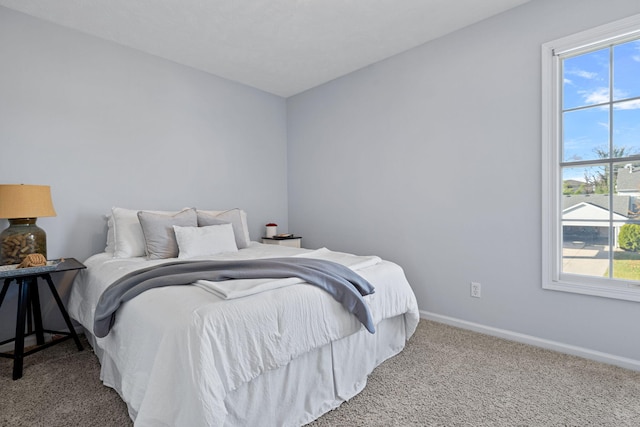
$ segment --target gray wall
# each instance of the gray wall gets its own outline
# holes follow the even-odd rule
[[[47,231],[49,257],[75,257],[81,260],[104,249],[106,234],[105,214],[114,206],[143,209],[179,209],[189,205],[210,210],[240,207],[247,210],[251,239],[259,239],[265,222],[274,221],[287,229],[286,137],[286,107],[284,99],[158,58],[55,25],[0,7],[0,183],[46,184],[51,186],[57,217],[39,219],[38,224]],[[0,313],[0,341],[13,335],[16,287],[12,287]],[[46,316],[51,312],[50,304],[45,304]],[[0,228],[5,228],[8,222],[1,220]]]
[[[640,343],[637,339],[638,303],[542,290],[541,285],[541,74],[540,52],[542,43],[640,12],[638,0],[535,0],[525,5],[288,99],[289,205],[289,228],[302,236],[309,247],[325,246],[350,252],[379,254],[403,265],[424,314],[442,316],[628,358],[640,360]],[[482,282],[482,299],[470,298],[470,281]]]

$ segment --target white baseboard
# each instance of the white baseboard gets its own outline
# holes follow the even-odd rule
[[[484,334],[551,350],[617,366],[636,371],[640,371],[640,361],[633,359],[618,356],[593,350],[544,339],[533,336],[488,326],[451,317],[441,315],[421,310],[420,313],[421,318],[438,322]]]

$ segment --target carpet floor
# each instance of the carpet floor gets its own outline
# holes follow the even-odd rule
[[[493,337],[433,322],[422,320],[403,352],[382,364],[371,375],[364,391],[309,425],[314,427],[341,426],[640,426],[640,373]],[[132,426],[125,405],[115,391],[102,385],[99,379],[99,366],[96,356],[89,349],[79,353],[70,340],[25,358],[24,378],[16,381],[11,380],[11,359],[0,359],[0,426],[92,426],[97,427]]]

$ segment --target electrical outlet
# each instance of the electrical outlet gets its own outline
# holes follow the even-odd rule
[[[471,297],[480,298],[481,296],[481,284],[477,282],[471,282]]]

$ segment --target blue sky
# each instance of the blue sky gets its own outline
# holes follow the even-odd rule
[[[563,161],[597,159],[596,149],[608,151],[610,122],[608,106],[597,105],[609,101],[610,93],[609,85],[611,67],[613,72],[613,100],[622,102],[614,104],[613,115],[613,142],[615,147],[626,147],[627,152],[640,154],[640,99],[629,99],[640,96],[640,39],[613,47],[613,67],[610,66],[610,49],[606,48],[574,57],[565,59],[563,63],[563,110],[583,107],[587,108],[563,113],[563,142],[564,148]],[[569,178],[582,180],[583,173],[577,174],[581,169],[566,170],[564,174],[565,179]]]

